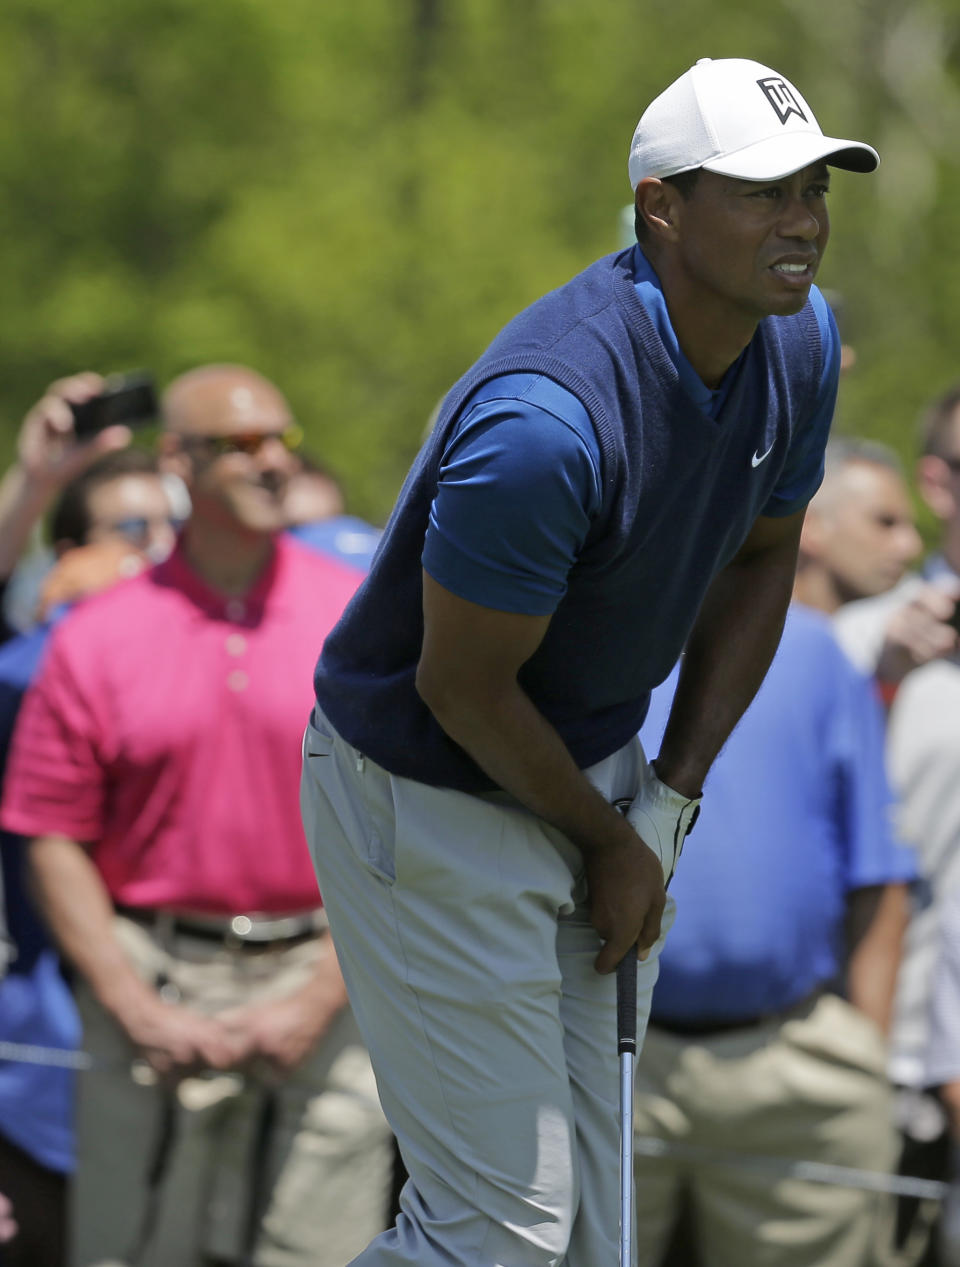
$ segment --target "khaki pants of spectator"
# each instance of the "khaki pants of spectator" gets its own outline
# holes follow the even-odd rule
[[[825,994],[789,1019],[703,1039],[684,1039],[650,1027],[638,1068],[634,1133],[724,1154],[712,1163],[666,1157],[636,1159],[638,1267],[654,1267],[660,1263],[684,1189],[692,1204],[697,1242],[704,1267],[871,1267],[879,1226],[891,1208],[889,1198],[865,1191],[786,1178],[772,1166],[736,1166],[736,1154],[782,1160],[808,1160],[889,1173],[896,1163],[897,1141],[892,1119],[892,1094],[885,1076],[885,1041],[871,1021],[837,996]]]
[[[241,1259],[244,1223],[251,1205],[256,1122],[267,1083],[230,1073],[187,1078],[171,1091],[162,1088],[85,988],[77,990],[86,1047],[108,1069],[81,1078],[78,1115],[78,1166],[73,1195],[73,1266],[196,1267],[209,1261],[235,1263]],[[266,1203],[253,1261],[259,1267],[342,1267],[386,1222],[392,1163],[392,1140],[380,1109],[374,1078],[351,1013],[346,1010],[307,1061],[276,1088],[278,1099],[271,1139],[262,1159]],[[165,977],[184,1003],[207,1013],[292,993],[307,981],[320,957],[334,952],[328,935],[276,950],[227,950],[209,941],[181,935],[168,947],[158,946],[152,930],[119,918],[116,929],[133,963],[146,981]],[[173,1129],[152,1193],[149,1174],[161,1148],[166,1118]]]

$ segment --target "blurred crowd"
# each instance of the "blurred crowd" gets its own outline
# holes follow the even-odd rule
[[[247,367],[211,364],[181,375],[162,393],[156,427],[139,435],[120,418],[78,437],[77,411],[103,395],[105,380],[89,372],[53,383],[21,423],[16,459],[0,483],[0,720],[3,973],[0,988],[0,1262],[7,1267],[341,1267],[391,1220],[401,1169],[349,1007],[302,833],[298,804],[300,749],[316,653],[368,568],[379,534],[346,512],[342,491],[321,460],[302,451],[302,433],[280,389]],[[794,598],[780,650],[759,694],[710,775],[701,816],[671,888],[678,905],[638,1069],[635,1115],[639,1261],[643,1267],[960,1265],[960,499],[960,387],[928,405],[920,427],[914,487],[940,526],[937,551],[923,561],[910,480],[891,451],[869,441],[835,439],[804,529]],[[672,699],[675,675],[658,689],[641,737],[655,751]],[[927,1179],[927,1195],[896,1195],[896,1178]]]

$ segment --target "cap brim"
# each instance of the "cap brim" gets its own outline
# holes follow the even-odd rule
[[[705,161],[702,165],[705,170],[745,180],[761,181],[781,179],[819,161],[846,170],[861,172],[873,172],[879,164],[879,155],[872,147],[864,143],[827,137],[817,132],[791,131],[761,141],[718,159]]]

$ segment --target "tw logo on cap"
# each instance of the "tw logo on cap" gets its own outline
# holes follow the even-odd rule
[[[797,115],[803,122],[808,122],[807,117],[797,100],[790,86],[780,77],[771,76],[756,81],[782,124],[786,124],[791,115]]]

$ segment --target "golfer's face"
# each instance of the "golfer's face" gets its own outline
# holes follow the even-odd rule
[[[828,240],[829,224],[826,202],[829,180],[826,164],[820,163],[780,180],[768,182],[743,181],[702,170],[691,195],[681,204],[680,249],[688,276],[705,299],[721,299],[755,318],[799,312],[805,303]]]

